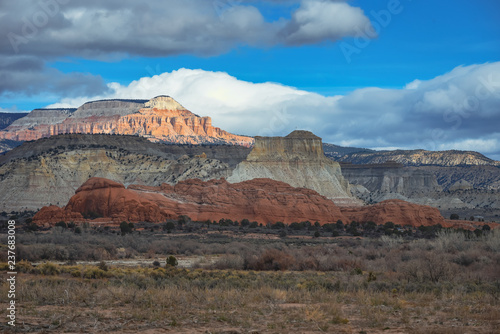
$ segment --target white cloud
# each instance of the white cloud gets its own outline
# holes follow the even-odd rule
[[[337,40],[346,36],[357,36],[367,29],[372,28],[370,21],[364,14],[360,8],[353,7],[344,2],[334,2],[327,0],[304,0],[301,6],[293,15],[286,29],[287,35],[285,39],[286,43],[294,45],[313,44],[328,40]]]
[[[366,25],[369,20],[359,8],[353,7],[342,0],[333,2],[325,0],[269,1],[243,0],[239,1],[173,0],[151,0],[144,2],[133,0],[110,0],[106,1],[90,0],[46,0],[34,2],[30,0],[1,1],[1,11],[7,13],[0,21],[0,47],[0,93],[0,97],[5,98],[15,94],[29,96],[46,91],[50,93],[60,91],[63,96],[75,96],[74,92],[83,91],[92,94],[102,90],[103,82],[101,77],[82,73],[63,74],[52,68],[46,68],[46,62],[65,57],[77,57],[102,60],[120,59],[132,56],[159,56],[164,57],[181,54],[202,55],[218,55],[242,45],[257,47],[270,47],[278,45],[299,45],[320,43],[324,41],[335,41],[354,34],[358,25]],[[255,4],[272,3],[287,10],[293,10],[292,19],[281,18],[277,20],[266,18]],[[288,9],[291,3],[299,3],[299,8]]]
[[[496,138],[482,139],[484,138],[476,139],[466,139],[444,144],[440,144],[439,147],[442,150],[447,150],[454,149],[459,150],[474,151],[478,151],[486,154],[491,153],[496,153],[500,152],[500,135],[495,135]]]
[[[273,83],[253,83],[240,80],[223,72],[183,69],[150,77],[144,77],[125,86],[117,83],[109,84],[110,93],[99,96],[63,100],[54,106],[78,106],[91,99],[110,98],[151,98],[157,95],[168,94],[176,99],[195,114],[212,117],[214,125],[235,133],[251,135],[284,135],[297,128],[311,130],[328,142],[349,146],[358,146],[372,148],[395,148],[456,149],[477,150],[494,155],[500,153],[500,66],[498,62],[479,65],[460,66],[445,74],[430,80],[420,81],[413,88],[391,89],[371,88],[359,89],[345,96],[328,97],[294,88]]]

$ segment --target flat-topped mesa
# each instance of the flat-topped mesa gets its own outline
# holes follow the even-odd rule
[[[6,128],[0,132],[0,139],[6,139],[20,141],[27,141],[34,140],[51,135],[50,127],[56,124],[60,124],[74,113],[78,109],[74,108],[54,108],[52,109],[34,109],[24,117],[18,119],[11,124]]]
[[[123,116],[138,112],[145,104],[149,100],[137,100],[115,99],[110,100],[101,100],[88,102],[79,107],[67,122],[81,121],[82,118],[95,117],[100,117]]]
[[[324,161],[328,160],[324,154],[321,138],[308,131],[297,130],[284,137],[255,137],[255,143],[253,149],[247,158],[247,161],[257,162],[272,161]]]
[[[341,205],[361,205],[351,194],[348,182],[343,178],[339,164],[325,157],[322,145],[322,139],[307,131],[294,131],[285,137],[256,137],[254,147],[246,159],[239,164],[228,179],[229,182],[235,183],[258,178],[267,178],[287,183],[294,187],[301,187],[311,189]]]
[[[145,137],[154,142],[162,141],[171,143],[192,144],[203,144],[207,143],[240,145],[250,147],[253,143],[253,138],[235,135],[212,126],[211,117],[201,117],[191,112],[169,96],[158,96],[149,100],[131,100],[123,99],[103,100],[87,102],[77,109],[58,110],[57,115],[52,117],[46,112],[42,116],[36,109],[29,115],[19,120],[17,127],[12,127],[0,132],[0,139],[8,139],[20,141],[34,140],[54,135],[75,133],[90,134],[110,134],[137,135]]]

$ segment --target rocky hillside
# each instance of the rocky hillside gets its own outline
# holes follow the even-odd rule
[[[395,224],[418,226],[423,225],[447,224],[437,209],[399,201],[390,201],[363,208],[340,208],[331,201],[312,190],[292,187],[286,183],[267,179],[256,179],[239,183],[231,184],[224,180],[215,180],[204,182],[197,180],[183,181],[174,186],[164,185],[159,187],[131,186],[127,189],[121,184],[101,178],[91,178],[80,187],[64,208],[55,206],[45,207],[35,215],[34,221],[39,224],[53,224],[58,221],[84,221],[86,216],[101,217],[93,221],[100,223],[118,223],[122,221],[146,221],[159,223],[186,214],[195,221],[216,220],[223,218],[240,221],[246,219],[266,224],[280,221],[287,224],[306,220],[327,223],[335,222],[339,219],[346,221],[355,220],[359,222],[373,221],[381,225],[391,220]]]
[[[418,167],[418,169],[432,174],[436,176],[437,181],[444,190],[475,189],[500,190],[500,166],[482,165],[478,165],[476,166],[457,166],[453,167],[431,166],[424,166]]]
[[[6,139],[0,139],[0,155],[2,152],[6,152],[13,149],[14,148],[21,145],[23,143],[19,141],[17,141]]]
[[[7,139],[19,141],[28,141],[60,134],[74,133],[97,134],[118,134],[143,136],[154,142],[201,144],[205,143],[249,146],[253,145],[253,138],[231,134],[212,125],[211,117],[201,117],[190,112],[169,96],[159,96],[149,100],[112,100],[94,101],[86,103],[77,109],[36,109],[25,117],[18,120],[2,131],[0,131],[0,139]]]
[[[249,149],[239,146],[208,145],[204,146],[180,145],[169,145],[153,143],[143,138],[131,136],[89,135],[76,134],[56,136],[39,140],[35,142],[28,142],[0,157],[0,211],[11,211],[36,210],[45,205],[66,203],[80,185],[91,177],[104,177],[128,185],[133,183],[155,186],[165,183],[174,184],[181,180],[196,178],[206,180],[228,176],[235,165],[247,156]]]
[[[438,183],[436,176],[431,172],[419,169],[416,167],[405,167],[401,164],[395,163],[356,165],[341,163],[342,173],[347,180],[354,186],[361,186],[356,188],[357,191],[363,191],[387,193],[397,193],[409,197],[429,192],[442,191],[442,187]]]
[[[27,116],[27,114],[25,113],[8,113],[0,112],[0,130],[3,130],[15,121],[20,118]]]
[[[352,147],[346,147],[335,145],[336,144],[323,143],[323,149],[326,156],[335,160],[339,158],[348,154],[366,152],[376,152],[374,151],[369,149]]]
[[[217,159],[233,167],[245,159],[251,149],[247,147],[232,145],[199,145],[183,144],[169,145],[152,142],[143,137],[124,135],[110,135],[100,134],[96,135],[80,134],[68,134],[64,135],[59,135],[24,143],[15,149],[0,155],[0,165],[18,159],[33,159],[41,155],[76,151],[84,149],[95,149],[99,148],[111,151],[114,150],[123,151],[136,154],[142,154],[161,157],[167,159],[177,159],[185,155],[192,157],[199,155],[204,155],[210,159]]]
[[[473,165],[481,165],[500,166],[500,162],[491,159],[477,152],[469,151],[459,151],[455,150],[443,151],[409,150],[397,150],[393,151],[354,152],[343,155],[336,158],[337,161],[348,162],[355,164],[380,164],[389,161],[393,161],[404,164],[406,166],[420,166],[425,165],[444,166],[448,167],[452,166]]]
[[[256,137],[254,147],[246,159],[239,164],[228,181],[234,183],[260,178],[267,178],[287,183],[294,187],[302,187],[311,189],[341,205],[353,205],[357,204],[356,200],[351,196],[348,183],[343,177],[338,163],[332,161],[325,157],[321,139],[308,131],[295,131],[284,137]]]

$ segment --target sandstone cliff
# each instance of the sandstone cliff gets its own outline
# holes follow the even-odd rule
[[[346,208],[342,210],[343,214],[346,215],[349,221],[365,222],[372,221],[378,224],[384,224],[387,222],[391,222],[402,225],[423,226],[429,226],[439,224],[446,226],[445,220],[438,209],[429,206],[425,206],[414,204],[399,200],[388,200],[377,204],[368,206],[353,208]]]
[[[104,218],[96,220],[104,222],[139,221],[159,222],[185,215],[197,221],[226,219],[239,220],[247,219],[264,223],[280,221],[286,223],[307,220],[318,221],[323,223],[335,221],[344,217],[338,208],[331,201],[311,190],[300,188],[294,188],[285,183],[270,180],[258,179],[235,184],[231,184],[223,179],[205,182],[198,180],[183,181],[174,186],[165,184],[160,187],[132,186],[126,189],[121,184],[101,178],[91,178],[79,188],[64,208],[45,207],[34,216],[34,221],[39,224],[52,223],[62,220],[82,221],[84,216],[90,212]]]
[[[0,131],[0,139],[7,139],[19,141],[35,140],[41,138],[60,134],[73,133],[100,134],[122,134],[143,136],[152,141],[198,144],[205,143],[227,144],[249,146],[253,145],[253,138],[231,134],[212,125],[210,117],[200,117],[187,110],[169,96],[159,96],[149,100],[106,100],[89,102],[76,109],[36,109],[25,117],[18,120],[3,131]]]
[[[348,182],[343,178],[339,164],[330,160],[323,155],[322,139],[307,131],[295,131],[284,137],[256,137],[254,147],[246,159],[239,164],[227,180],[234,183],[257,178],[267,178],[288,183],[294,187],[302,187],[311,189],[341,205],[354,205],[359,203],[351,196]]]
[[[445,221],[437,209],[421,206],[400,201],[389,201],[371,206],[341,209],[325,197],[312,190],[292,187],[286,183],[267,179],[259,179],[231,184],[223,179],[205,182],[198,180],[188,180],[180,182],[174,186],[164,184],[159,187],[141,186],[132,185],[127,189],[121,184],[101,178],[91,178],[80,187],[64,208],[45,207],[35,215],[34,221],[39,224],[52,224],[61,220],[83,221],[85,216],[91,213],[95,216],[101,216],[95,222],[109,223],[149,221],[157,223],[183,215],[187,215],[195,221],[216,220],[224,218],[240,221],[246,219],[266,224],[280,221],[286,224],[308,220],[323,223],[330,223],[338,220],[364,222],[372,221],[381,224],[391,221],[396,224],[418,226],[440,224],[445,225]]]

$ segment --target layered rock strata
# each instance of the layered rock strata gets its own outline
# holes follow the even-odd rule
[[[239,163],[227,181],[234,183],[260,178],[267,178],[287,183],[294,187],[302,187],[311,189],[341,205],[359,205],[358,201],[351,196],[348,183],[342,175],[339,164],[325,157],[321,139],[309,131],[295,131],[284,137],[256,137],[254,147],[245,160]]]
[[[192,113],[169,96],[159,96],[149,100],[106,100],[89,102],[76,109],[36,109],[25,117],[18,120],[4,130],[0,132],[0,139],[7,139],[19,141],[27,141],[60,134],[75,133],[98,134],[122,134],[143,136],[152,141],[198,144],[205,143],[228,144],[248,146],[253,145],[253,138],[235,135],[212,126],[211,117],[201,117]]]

